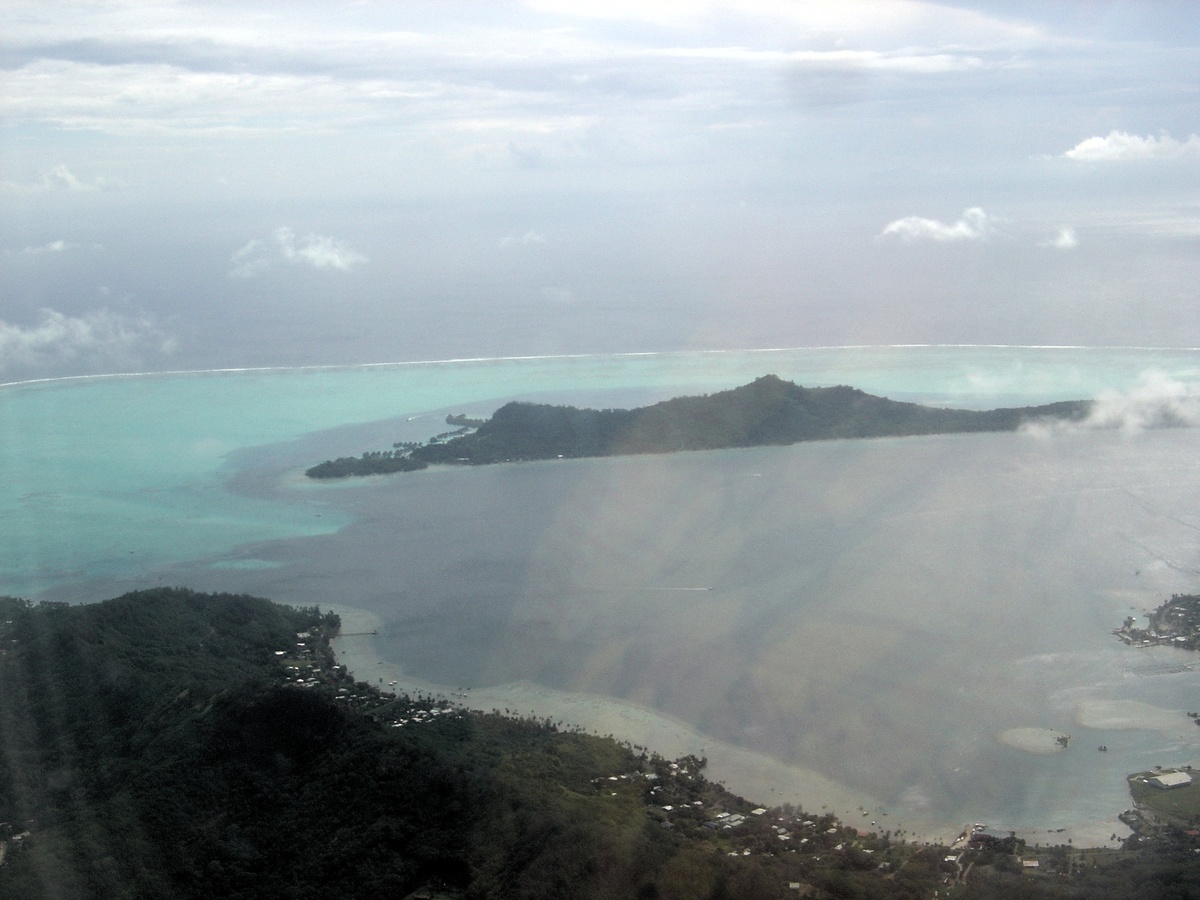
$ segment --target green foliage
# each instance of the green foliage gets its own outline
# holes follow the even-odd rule
[[[1193,827],[1200,825],[1200,784],[1195,781],[1182,787],[1163,789],[1152,784],[1147,780],[1158,772],[1145,772],[1129,778],[1129,785],[1132,798],[1139,808],[1157,813],[1156,818]],[[1190,773],[1195,777],[1199,773]]]
[[[768,374],[744,386],[707,396],[680,397],[635,410],[608,409],[600,410],[518,402],[506,404],[472,433],[416,447],[406,456],[372,454],[326,462],[307,471],[309,477],[336,477],[404,470],[399,460],[408,460],[413,469],[430,463],[485,464],[509,461],[588,457],[791,444],[811,440],[1014,430],[1025,422],[1043,418],[1074,419],[1087,415],[1090,403],[1067,402],[1035,407],[975,411],[933,408],[874,396],[850,387],[804,388]]]
[[[607,739],[564,730],[551,723],[456,711],[425,698],[394,698],[353,680],[334,664],[327,640],[340,623],[317,609],[292,610],[250,597],[161,588],[81,607],[0,599],[0,846],[0,898],[346,898],[424,894],[445,898],[783,898],[794,881],[825,897],[928,898],[942,879],[940,848],[920,848],[857,835],[833,819],[786,808],[755,816],[751,805],[703,777],[704,760],[689,756],[673,763]],[[1061,884],[1004,871],[1004,858],[979,866],[954,896],[1196,897],[1200,884],[1189,835],[1179,832],[1145,852],[1117,854],[1100,872],[1063,849],[1072,880]],[[744,817],[734,828],[720,825],[723,813]]]
[[[413,451],[413,458],[427,462],[465,462],[483,464],[509,460],[565,458],[788,444],[813,440],[981,431],[1012,431],[1024,422],[1040,418],[1077,418],[1087,413],[1088,403],[1061,403],[1038,407],[993,410],[985,412],[932,408],[873,396],[851,387],[803,388],[769,374],[741,387],[707,396],[682,397],[634,410],[594,410],[526,403],[507,403],[474,433]]]
[[[471,418],[463,414],[450,414],[445,417],[446,424],[460,427],[461,428],[477,428],[488,420],[477,418]]]
[[[328,460],[306,470],[305,476],[316,479],[326,479],[414,471],[426,468],[428,463],[412,458],[406,450],[368,452],[359,457],[341,457],[334,460]]]

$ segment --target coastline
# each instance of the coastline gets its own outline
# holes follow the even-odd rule
[[[337,659],[359,680],[385,687],[395,680],[395,692],[436,696],[472,710],[548,719],[651,750],[671,760],[689,754],[707,758],[706,776],[747,799],[771,806],[792,803],[811,812],[831,812],[849,826],[866,827],[865,819],[877,823],[872,830],[891,831],[895,839],[928,844],[950,844],[961,830],[961,823],[940,823],[899,816],[874,798],[806,769],[699,734],[681,721],[633,703],[599,695],[562,692],[524,681],[479,688],[461,689],[411,678],[398,665],[379,658],[372,647],[371,634],[381,620],[369,611],[347,605],[325,603],[343,619],[341,633],[332,642]]]
[[[1179,731],[1200,739],[1200,730],[1181,711],[1192,706],[1187,699],[1172,700],[1167,691],[1157,689],[1168,680],[1192,683],[1199,675],[1133,678],[1129,676],[1156,675],[1162,667],[1140,664],[1142,660],[1157,661],[1157,650],[1137,656],[1138,662],[1122,663],[1117,657],[1125,652],[1072,657],[1076,641],[1042,640],[1042,634],[1105,633],[1126,611],[1154,605],[1157,597],[1188,588],[1183,582],[1193,561],[1186,511],[1182,519],[1169,517],[1180,510],[1194,509],[1194,494],[1197,489],[1187,478],[1155,494],[1157,472],[1163,467],[1145,462],[1147,451],[1170,438],[1173,445],[1188,443],[1178,439],[1183,433],[1156,432],[1139,439],[1136,462],[1145,466],[1145,477],[1134,474],[1120,482],[1106,473],[1120,471],[1112,464],[1094,474],[1088,466],[1067,467],[1078,456],[1071,453],[1075,440],[1062,439],[1039,445],[1039,452],[1018,455],[1014,464],[1008,455],[980,453],[971,459],[971,468],[946,465],[946,457],[929,454],[930,462],[913,463],[904,483],[930,485],[927,503],[909,501],[867,504],[873,499],[867,488],[877,485],[856,475],[854,480],[836,481],[829,477],[829,484],[849,484],[852,490],[829,491],[828,496],[838,501],[827,508],[819,505],[808,507],[828,513],[823,522],[811,516],[779,519],[786,527],[816,523],[813,533],[818,540],[841,533],[834,526],[854,525],[860,512],[873,531],[866,532],[870,542],[864,546],[876,559],[901,563],[865,575],[847,551],[845,560],[826,552],[822,560],[830,560],[830,592],[814,591],[812,596],[834,598],[838,611],[848,613],[849,621],[868,621],[863,611],[880,619],[867,636],[873,642],[866,646],[853,641],[853,654],[827,652],[819,633],[815,639],[806,622],[789,622],[783,614],[790,606],[769,607],[766,603],[750,606],[743,599],[752,594],[770,602],[784,595],[764,577],[766,566],[739,585],[729,599],[730,616],[742,601],[747,612],[763,612],[761,621],[778,633],[770,640],[781,652],[763,659],[761,669],[775,679],[770,686],[790,700],[797,692],[801,676],[817,671],[819,663],[800,664],[806,661],[798,653],[795,667],[790,664],[793,648],[812,647],[806,658],[822,651],[821,659],[836,673],[837,683],[864,686],[862,690],[835,695],[841,705],[835,709],[856,712],[871,709],[876,696],[886,699],[885,709],[895,711],[894,717],[877,716],[867,726],[827,742],[846,749],[857,767],[878,766],[877,772],[898,773],[892,782],[899,782],[902,790],[910,767],[916,783],[922,774],[916,767],[924,765],[933,778],[951,778],[959,762],[945,748],[961,737],[963,761],[976,763],[973,769],[964,769],[975,782],[989,790],[979,790],[980,796],[1006,789],[1004,796],[1021,796],[1063,798],[1056,808],[1072,816],[1071,791],[1077,781],[1080,796],[1089,792],[1108,773],[1097,769],[1095,761],[1115,762],[1120,758],[1121,766],[1109,766],[1114,772],[1146,768],[1149,763],[1173,761],[1174,746],[1161,741],[1162,753],[1153,748],[1157,736],[1137,725],[1123,725],[1126,721],[1141,721],[1126,701],[1134,698],[1148,705],[1177,710],[1178,730],[1164,718],[1161,728],[1152,730],[1171,737]],[[76,599],[87,599],[155,585],[156,583],[183,583],[210,590],[247,591],[300,605],[325,604],[330,597],[345,599],[379,611],[390,618],[392,606],[400,595],[420,597],[432,585],[440,589],[428,595],[430,608],[441,610],[447,597],[457,588],[443,589],[442,574],[437,565],[421,567],[407,560],[401,566],[392,522],[427,524],[411,517],[401,517],[397,510],[414,507],[410,494],[415,487],[432,479],[407,480],[393,489],[377,490],[374,485],[348,489],[336,488],[331,493],[320,486],[303,485],[310,490],[297,490],[297,485],[270,483],[279,490],[262,490],[255,496],[297,507],[297,521],[321,528],[313,537],[288,536],[273,540],[268,533],[262,540],[218,552],[205,552],[206,532],[198,526],[214,523],[228,536],[230,519],[215,515],[199,515],[208,511],[196,508],[187,520],[188,528],[142,530],[139,520],[123,528],[124,517],[103,516],[107,536],[115,549],[100,546],[97,556],[112,569],[106,569],[108,582],[119,586],[98,593],[80,580],[61,590]],[[1069,518],[1077,514],[1079,528],[1109,521],[1123,521],[1137,540],[1131,543],[1128,534],[1120,537],[1133,550],[1113,552],[1106,534],[1081,530],[1079,541],[1028,539],[1029,547],[1040,552],[1030,554],[1029,567],[1011,566],[990,575],[991,581],[972,581],[978,560],[957,554],[938,555],[940,534],[955,534],[955,548],[983,545],[961,543],[962,534],[974,535],[971,529],[979,514],[963,515],[951,501],[976,496],[961,489],[967,478],[938,479],[948,469],[956,475],[961,469],[967,476],[985,470],[1010,489],[998,497],[979,494],[980,510],[989,511],[987,535],[993,538],[999,526],[1015,523],[1013,534],[1035,534],[1025,528],[1027,517],[1008,514],[1016,502],[1032,507],[1043,503],[1053,517],[1043,516],[1039,521],[1053,522],[1063,536],[1071,534],[1074,520]],[[1032,610],[1032,621],[1041,621],[1042,607],[1055,628],[1032,629],[1029,641],[997,642],[997,664],[1009,667],[1016,679],[1013,695],[1020,695],[1022,710],[1012,715],[988,715],[994,712],[991,668],[984,665],[993,659],[956,630],[957,615],[964,608],[984,617],[983,626],[989,626],[988,615],[1003,609],[1005,618],[1018,617],[1023,600],[1027,618]],[[22,507],[8,524],[14,536],[11,548],[25,548],[28,535],[39,535],[36,547],[25,552],[28,559],[36,560],[42,568],[36,571],[82,577],[91,557],[77,554],[56,568],[55,539],[72,535],[72,529],[80,526],[44,527],[41,520],[27,516]],[[1075,740],[1071,741],[1072,756],[1036,756],[997,746],[994,731],[1008,725],[1040,724],[1042,721],[1080,736],[1078,755]],[[533,560],[532,576],[557,575],[559,571],[546,565],[547,560],[555,562],[566,542],[539,538],[536,525],[504,551],[514,560]],[[300,438],[279,445],[243,447],[227,459],[221,472],[240,472],[240,463],[255,461],[264,467],[247,474],[247,481],[266,477],[265,468],[301,451]],[[611,472],[612,492],[591,505],[571,508],[552,520],[561,530],[561,522],[570,524],[578,518],[577,508],[581,508],[586,515],[620,509],[618,499],[646,500],[639,491],[648,481],[635,482],[632,489],[623,479],[625,472]],[[1098,583],[1066,584],[1067,578],[1059,576],[1066,569],[1054,557],[1085,559],[1094,547],[1105,547],[1103,565],[1078,566]],[[1048,806],[1045,802],[1029,803],[1029,812],[1014,804],[1013,812],[1003,821],[1019,825],[1040,822],[1054,826],[1069,824],[1057,817],[1049,819],[1039,817]],[[224,422],[220,416],[207,416],[204,428],[185,432],[187,443],[179,446],[220,449],[218,444],[197,442],[215,435],[219,443],[242,446],[236,434],[227,441],[224,435],[208,429],[207,421]],[[1153,514],[1141,514],[1133,503],[1100,503],[1105,497],[1126,496],[1112,490],[1121,484],[1135,488],[1127,497],[1156,496]],[[1090,728],[1127,731],[1130,743],[1153,755],[1145,764],[1124,764],[1135,756],[1127,750],[1126,741],[1115,740],[1111,733],[1088,738],[1086,731],[1076,730]],[[1103,804],[1093,803],[1079,817],[1097,819],[1108,809],[1119,810],[1120,797],[1127,796],[1123,783],[1105,791]],[[962,713],[964,723],[978,718],[982,725],[962,734],[926,711],[947,709]],[[1113,597],[1101,604],[1112,609],[1101,611],[1068,613],[1077,595]],[[886,524],[913,516],[916,527],[928,522],[948,523],[927,539],[910,537],[917,529],[906,525],[892,527]],[[875,762],[880,756],[852,752],[869,745],[870,734],[887,733],[888,739],[880,743],[889,753],[887,763]],[[452,508],[473,492],[433,498],[422,509],[437,513],[444,508]],[[867,782],[877,796],[895,798],[898,790],[887,779]],[[1088,698],[1116,696],[1126,705],[1106,711],[1089,705],[1097,701]],[[893,604],[881,605],[873,600],[881,595],[880,585],[890,591],[903,586],[904,592]],[[803,734],[804,724],[813,720],[795,716],[785,721],[790,733]],[[1098,444],[1100,452],[1110,443],[1104,437],[1082,439],[1077,443],[1089,446],[1089,459]],[[858,543],[830,541],[834,551],[862,546],[862,534],[846,534]],[[521,592],[528,586],[516,577],[505,582],[514,597],[527,597]],[[705,595],[655,595],[657,600],[710,600]],[[435,539],[412,541],[418,557],[435,545]],[[1076,677],[1075,672],[1090,659],[1103,660],[1105,664]],[[851,464],[826,467],[822,473],[840,476],[844,471],[854,474]],[[591,569],[579,564],[570,573],[590,584]],[[874,471],[865,464],[884,455],[863,453],[859,474]],[[1010,478],[1013,465],[1025,465],[1030,458],[1039,465]],[[361,674],[366,681],[375,682],[371,669],[378,668],[377,661],[366,663]],[[1094,747],[1102,741],[1114,746],[1114,754],[1097,755]],[[914,692],[898,695],[890,691],[894,684],[912,684]],[[911,645],[916,663],[911,670],[902,669],[909,656],[901,648]],[[807,808],[822,802],[806,792],[797,795]],[[773,547],[762,540],[773,536],[767,531],[754,531],[759,543],[754,548]],[[757,460],[735,470],[742,475],[759,471]],[[1005,551],[1005,542],[987,543],[988,554]],[[105,436],[103,421],[82,426],[91,435],[93,428]],[[516,684],[508,699],[525,696],[521,691],[533,686]],[[1056,479],[1052,483],[1043,477],[1044,466],[1052,464]],[[604,723],[590,729],[606,733],[617,731],[617,726]],[[1002,604],[985,604],[982,599],[1003,596],[1012,600]],[[1043,828],[1055,841],[1066,840],[1058,829]],[[270,516],[253,516],[253,522],[268,518],[274,524],[279,516],[268,506]],[[556,487],[557,493],[546,491],[546,497],[575,497]],[[312,440],[336,441],[333,429]],[[863,658],[863,666],[842,665],[842,660]],[[795,755],[791,759],[830,759],[828,753],[824,756]],[[57,502],[47,502],[45,522],[58,521],[48,517]],[[425,398],[425,393],[401,392],[407,403],[411,397]],[[898,635],[895,653],[886,641],[888,635]],[[718,638],[724,620],[715,621],[711,630]],[[456,527],[471,518],[465,513],[451,522]],[[791,577],[800,571],[786,566],[778,570]],[[738,492],[727,491],[729,497],[741,496],[743,481],[737,481]],[[31,461],[40,458],[35,446],[26,454]],[[952,805],[938,808],[950,809],[958,827],[957,807]],[[673,513],[690,508],[679,504],[667,507]],[[713,543],[718,548],[742,546],[731,542]],[[1009,766],[1005,771],[998,771],[995,762],[999,759]],[[923,810],[913,802],[906,809],[919,814]],[[471,482],[486,480],[481,473],[472,473]],[[178,552],[178,546],[186,536],[187,552]],[[513,495],[525,485],[509,485],[507,481],[501,487],[513,487]],[[30,502],[29,509],[37,512],[42,501]],[[1064,598],[1064,603],[1050,603],[1044,597]],[[899,816],[893,809],[889,818],[878,821],[888,823]],[[71,430],[80,430],[79,420],[70,420]],[[479,547],[483,538],[493,536],[479,529]],[[919,705],[909,702],[923,696],[928,701]],[[981,812],[984,822],[998,814]],[[1055,547],[1056,553],[1042,553],[1040,548]],[[285,395],[265,391],[271,400]],[[386,643],[364,642],[384,650]],[[806,462],[823,454],[806,453]],[[981,802],[979,809],[988,810],[995,807]],[[369,396],[373,391],[361,391],[353,396]],[[500,709],[515,702],[491,704]],[[162,494],[163,508],[172,497]],[[1111,829],[1105,829],[1100,837],[1107,840]],[[609,698],[598,696],[599,703],[611,703]],[[414,536],[432,529],[413,529]],[[92,491],[109,485],[90,484]],[[159,506],[146,508],[159,516]],[[143,490],[136,481],[129,490]],[[916,674],[911,682],[899,676]],[[902,749],[907,755],[902,760],[896,757]],[[181,452],[170,458],[190,458]],[[1005,639],[1013,630],[1011,627],[1000,636]],[[508,519],[493,516],[493,520],[507,523]],[[525,608],[538,612],[535,602]],[[896,461],[890,456],[883,460],[890,465]],[[846,771],[830,766],[823,771]],[[68,570],[67,563],[78,566],[78,570]],[[664,602],[655,606],[683,606]],[[751,487],[764,482],[745,481]],[[797,487],[798,496],[810,496]],[[453,675],[441,680],[453,684]],[[953,685],[954,690],[942,689],[941,685]],[[426,491],[423,501],[436,492]],[[1072,712],[1079,709],[1078,718],[1072,719]],[[304,461],[310,461],[310,453],[303,454]],[[727,496],[714,490],[713,497]],[[397,652],[393,658],[408,659]],[[118,451],[111,454],[114,458],[122,458]],[[564,684],[587,684],[581,680]],[[1033,773],[1029,778],[1024,777],[1027,769]],[[797,539],[796,547],[807,546]],[[387,541],[375,539],[387,534]],[[900,643],[907,634],[908,644]],[[1128,461],[1122,455],[1116,462]],[[1173,457],[1162,457],[1169,464]]]
[[[831,812],[849,826],[866,827],[866,818],[878,832],[890,831],[894,839],[923,844],[949,846],[959,835],[965,824],[924,820],[887,806],[872,797],[810,770],[700,734],[682,721],[633,703],[595,694],[561,692],[526,681],[466,689],[424,681],[407,675],[399,665],[380,658],[372,646],[373,631],[382,623],[378,616],[366,610],[343,604],[324,603],[342,619],[342,630],[331,642],[337,659],[356,679],[387,688],[395,680],[394,692],[438,697],[471,710],[546,719],[645,748],[671,760],[689,754],[707,758],[706,776],[746,799],[770,806],[791,803],[811,812]],[[1131,830],[1114,813],[1100,821],[1083,821],[1056,828],[1026,826],[1013,829],[1030,844],[1053,845],[1071,843],[1077,847],[1116,847]],[[997,736],[998,741],[1033,754],[1058,753],[1057,733],[1049,729],[1023,728]]]

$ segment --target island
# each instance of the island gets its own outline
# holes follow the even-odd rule
[[[1200,595],[1188,594],[1173,594],[1171,598],[1147,615],[1149,622],[1145,628],[1137,627],[1135,617],[1127,617],[1121,628],[1114,630],[1113,634],[1128,645],[1142,647],[1147,646],[1168,645],[1187,650],[1200,650]]]
[[[591,409],[524,402],[506,403],[487,420],[468,419],[461,415],[447,417],[447,423],[461,426],[453,436],[440,435],[417,447],[405,446],[326,461],[306,470],[308,478],[323,479],[419,470],[431,464],[478,465],[511,462],[788,445],[802,441],[1008,431],[1039,420],[1081,420],[1092,409],[1090,401],[1065,401],[1037,406],[979,411],[932,407],[875,396],[849,386],[807,388],[768,374],[743,386],[708,395],[679,397],[637,409]]]

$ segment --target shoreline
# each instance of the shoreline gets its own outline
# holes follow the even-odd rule
[[[948,846],[960,833],[965,824],[918,819],[815,772],[697,733],[687,723],[633,703],[601,695],[563,692],[526,681],[466,689],[424,681],[408,676],[399,665],[380,658],[370,645],[381,620],[371,612],[346,604],[323,604],[342,618],[342,632],[331,642],[337,659],[356,679],[393,692],[436,696],[471,710],[547,719],[649,750],[671,760],[689,754],[708,758],[707,777],[746,799],[771,807],[789,802],[810,812],[830,812],[848,826],[866,827],[865,819],[874,823],[871,830],[890,831],[894,840]],[[1014,832],[1031,843],[1102,847],[1116,844],[1110,837],[1130,831],[1114,814],[1110,819],[1075,823],[1061,828],[1021,827]]]
[[[794,766],[695,732],[686,723],[633,703],[595,694],[567,693],[525,681],[466,689],[413,679],[396,664],[380,659],[370,646],[371,631],[379,625],[379,617],[365,610],[341,604],[324,604],[342,618],[342,633],[331,642],[337,659],[356,679],[402,693],[433,695],[475,711],[548,719],[646,749],[672,760],[689,754],[708,759],[705,776],[744,798],[772,806],[793,803],[811,813],[831,812],[849,826],[858,826],[865,817],[876,821],[878,831],[891,830],[894,837],[912,842],[934,844],[951,842],[961,829],[961,825],[900,820],[878,800],[807,769]]]

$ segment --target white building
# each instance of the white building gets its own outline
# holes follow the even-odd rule
[[[1185,772],[1173,772],[1171,773],[1165,773],[1151,777],[1147,781],[1154,786],[1165,789],[1183,787],[1191,783],[1192,779],[1191,775]]]

